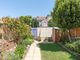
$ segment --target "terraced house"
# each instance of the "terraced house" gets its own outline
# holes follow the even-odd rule
[[[48,22],[51,18],[51,16],[38,16],[33,18],[36,19],[39,23],[39,27],[48,27]]]

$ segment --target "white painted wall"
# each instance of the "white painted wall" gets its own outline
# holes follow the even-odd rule
[[[41,32],[40,33],[40,37],[51,37],[52,35],[52,28],[39,28]]]
[[[40,27],[38,28],[32,28],[32,35],[36,36],[34,37],[40,37],[38,36],[43,37],[51,37],[52,36],[52,32],[53,28],[51,27]]]
[[[55,41],[55,29],[60,29],[57,27],[40,27],[36,28],[31,28],[33,29],[32,32],[32,33],[35,38],[40,37],[41,37],[41,41],[43,42],[44,41],[46,37],[52,37],[52,40]]]

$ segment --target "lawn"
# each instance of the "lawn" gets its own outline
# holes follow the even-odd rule
[[[41,50],[41,54],[42,60],[77,60],[76,57],[66,51],[61,47],[57,44],[50,43],[46,43],[46,44],[41,43],[40,46]]]

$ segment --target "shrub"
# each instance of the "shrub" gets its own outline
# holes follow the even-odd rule
[[[80,53],[80,40],[75,41],[70,43],[66,43],[65,46],[66,46],[72,50],[76,52]]]
[[[26,52],[26,47],[34,41],[30,38],[27,39],[23,40],[22,41],[22,42],[18,44],[14,52],[10,51],[11,52],[2,52],[2,57],[3,55],[4,60],[22,60]],[[29,40],[29,41],[28,42],[28,40]]]
[[[26,49],[27,45],[31,44],[33,41],[32,39],[28,38],[29,39],[21,40],[23,41],[19,44],[18,45],[16,48],[15,53],[15,55],[19,57],[21,59],[22,59]]]
[[[14,18],[14,19],[8,17],[3,19],[4,21],[4,25],[3,29],[4,31],[4,35],[6,38],[6,40],[11,40],[16,42],[17,43],[21,42],[20,41],[20,40],[24,40],[26,37],[30,37],[31,35],[31,27],[28,25],[22,22],[18,19]],[[5,21],[6,19],[6,23]]]
[[[25,23],[20,21],[19,19],[6,17],[6,18],[3,19],[4,24],[3,28],[4,32],[4,36],[6,40],[10,40],[16,42],[17,44],[17,46],[15,50],[14,54],[10,54],[7,56],[11,56],[7,59],[10,60],[21,60],[22,59],[26,49],[27,45],[31,44],[33,42],[32,38],[33,40],[33,38],[31,34],[31,27]],[[13,55],[14,58],[12,58]]]
[[[26,46],[31,44],[33,41],[32,39],[28,38],[26,40],[25,38],[22,42],[22,44]]]
[[[33,38],[31,34],[31,27],[25,23],[20,21],[19,19],[6,17],[6,18],[3,19],[4,24],[3,28],[4,32],[4,36],[6,40],[10,40],[16,42],[17,44],[17,46],[15,50],[14,54],[9,54],[10,58],[9,56],[8,60],[21,60],[22,59],[27,46],[28,45],[32,43],[34,41],[32,40]],[[12,58],[12,56],[14,57],[16,58]]]
[[[2,34],[0,32],[0,39],[2,39]]]
[[[20,60],[20,58],[13,52],[4,52],[3,55],[3,60]]]
[[[15,52],[14,52],[16,56],[17,56],[21,59],[22,59],[24,52],[24,51],[26,47],[24,45],[20,44],[16,47],[16,48]]]

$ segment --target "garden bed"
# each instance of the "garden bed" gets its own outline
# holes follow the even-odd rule
[[[61,41],[59,44],[69,52],[76,56],[79,60],[80,58],[80,40],[76,39],[78,40],[74,40],[71,42],[67,42],[63,43]]]
[[[0,60],[5,60],[7,58],[8,54],[9,53],[13,53],[15,50],[17,45],[15,45],[17,44],[12,41],[4,40],[0,40]]]
[[[22,40],[22,42],[20,43],[15,45],[14,42],[9,42],[5,40],[1,40],[1,43],[0,43],[2,47],[3,48],[0,47],[2,51],[1,52],[0,56],[0,60],[22,60],[27,52],[28,47],[27,49],[28,45],[30,45],[33,41],[33,40],[29,38]],[[4,41],[4,42],[3,43],[3,41]],[[4,49],[4,50],[3,51],[3,49]]]
[[[77,57],[77,59],[80,59],[80,54],[77,52],[76,52],[68,47],[62,44],[63,43],[58,43],[60,46],[73,55]]]
[[[68,42],[64,44],[66,47],[75,52],[79,54],[80,54],[80,40],[75,40],[77,41]]]

